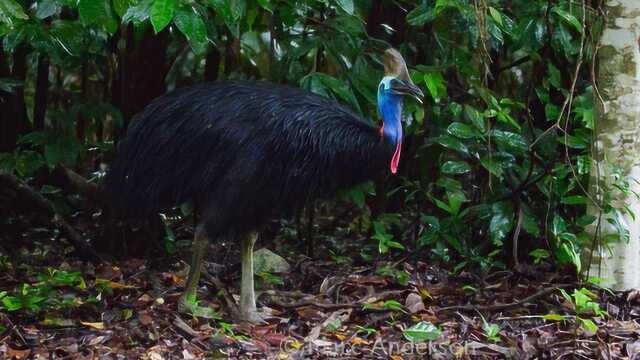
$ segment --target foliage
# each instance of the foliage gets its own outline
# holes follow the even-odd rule
[[[585,288],[575,289],[570,296],[565,290],[561,289],[560,290],[565,299],[575,310],[577,323],[579,323],[583,329],[594,333],[598,330],[598,326],[590,319],[584,316],[596,316],[600,317],[608,315],[605,311],[601,309],[599,303],[595,301],[598,297],[596,294]]]
[[[73,308],[81,305],[84,301],[75,297],[65,297],[59,290],[60,288],[69,287],[80,289],[85,289],[86,285],[80,273],[78,272],[68,272],[60,270],[49,269],[47,273],[42,273],[37,275],[38,283],[30,284],[23,283],[15,292],[9,293],[5,291],[0,292],[0,297],[1,307],[10,312],[19,311],[34,314],[44,311],[51,311],[69,308]]]
[[[376,121],[376,86],[381,76],[380,53],[393,44],[406,55],[414,82],[426,90],[425,106],[407,102],[403,158],[399,177],[390,178],[384,185],[368,183],[342,195],[341,206],[349,202],[362,213],[357,231],[367,235],[381,257],[393,257],[407,252],[452,265],[455,269],[478,267],[485,271],[504,265],[515,239],[539,262],[548,260],[582,269],[581,251],[591,241],[586,229],[603,221],[618,229],[618,235],[607,235],[606,242],[622,240],[629,236],[616,215],[631,210],[612,204],[610,193],[615,190],[628,191],[628,179],[617,177],[608,182],[603,197],[594,200],[586,190],[592,159],[591,147],[594,125],[590,66],[602,21],[593,8],[568,2],[481,0],[415,0],[402,2],[406,17],[394,1],[158,0],[5,0],[0,3],[0,31],[3,55],[27,50],[26,66],[34,70],[43,56],[51,62],[46,88],[50,92],[44,129],[35,129],[34,111],[41,92],[31,75],[23,79],[10,77],[8,69],[0,69],[0,89],[18,94],[17,89],[23,89],[29,115],[21,139],[10,152],[0,154],[0,168],[27,178],[44,168],[64,164],[91,173],[109,153],[134,111],[142,108],[149,99],[122,96],[118,89],[138,85],[117,76],[124,71],[121,64],[146,63],[139,71],[163,78],[161,91],[197,82],[219,78],[257,78],[292,84],[347,104],[364,116]],[[136,53],[151,48],[151,43],[161,47],[162,62],[155,65]],[[169,253],[176,248],[170,230],[164,246]],[[602,218],[586,215],[587,206],[597,208]],[[15,70],[21,60],[16,55],[10,61]],[[410,235],[404,229],[416,229]],[[372,260],[370,252],[363,260]]]
[[[422,321],[404,330],[403,334],[406,339],[414,343],[418,343],[426,341],[434,341],[440,336],[441,332],[438,328],[429,322]]]
[[[487,339],[487,340],[491,341],[495,343],[500,341],[500,337],[499,335],[501,328],[498,324],[488,322],[483,316],[482,318],[484,335]]]

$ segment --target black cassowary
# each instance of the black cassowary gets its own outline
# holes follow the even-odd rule
[[[390,48],[383,56],[385,75],[378,88],[378,108],[384,123],[379,128],[334,101],[296,88],[260,81],[223,81],[178,89],[156,99],[135,118],[118,148],[118,156],[108,172],[106,183],[107,192],[121,215],[138,219],[148,217],[189,200],[199,212],[201,220],[196,228],[192,262],[185,292],[178,303],[181,311],[196,311],[195,298],[203,258],[209,239],[241,240],[242,263],[240,313],[244,320],[259,322],[254,293],[252,251],[258,229],[270,219],[295,212],[311,199],[333,196],[337,190],[353,186],[389,169],[393,174],[397,170],[402,140],[402,99],[405,94],[421,99],[424,94],[410,80],[405,62],[399,52]]]

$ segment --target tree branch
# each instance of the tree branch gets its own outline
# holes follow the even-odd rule
[[[53,203],[44,197],[30,186],[13,175],[0,171],[0,183],[4,184],[16,192],[17,197],[21,198],[35,205],[48,213],[52,216],[52,222],[55,224],[66,234],[69,241],[75,248],[80,258],[95,262],[101,261],[100,257],[79,232],[74,229],[64,217],[64,216],[57,211]]]

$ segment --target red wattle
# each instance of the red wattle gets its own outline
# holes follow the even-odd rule
[[[401,152],[401,147],[402,143],[398,142],[396,146],[396,148],[390,164],[390,170],[394,175],[397,171],[398,166]]]

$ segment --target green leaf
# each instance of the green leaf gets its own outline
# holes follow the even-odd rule
[[[462,203],[468,201],[465,196],[465,194],[461,191],[453,191],[451,192],[447,191],[447,196],[451,210],[453,215],[457,215],[459,213]]]
[[[1,299],[2,303],[4,307],[7,311],[15,311],[19,310],[23,308],[23,304],[20,298],[12,296],[6,296]]]
[[[477,134],[472,127],[466,124],[458,122],[454,122],[448,126],[447,131],[450,134],[459,138],[466,139],[477,137]]]
[[[273,12],[273,4],[271,4],[271,0],[257,0],[259,5],[266,10],[270,12]]]
[[[175,12],[176,4],[176,0],[155,0],[151,9],[150,18],[152,24],[155,32],[156,33],[160,32],[163,29],[172,21]]]
[[[206,25],[199,14],[190,6],[181,7],[175,12],[174,22],[178,28],[185,36],[188,40],[195,53],[204,53],[206,50],[208,38],[207,37],[207,30]]]
[[[550,258],[550,254],[547,250],[543,249],[535,249],[528,254],[534,258],[534,263],[538,264],[542,259]]]
[[[117,21],[113,18],[110,5],[110,1],[102,0],[79,0],[78,9],[82,23],[86,25],[97,25],[104,29],[111,34],[117,30]]]
[[[563,254],[569,258],[571,262],[576,268],[577,273],[580,273],[582,268],[581,267],[581,261],[580,257],[577,252],[573,243],[569,242],[563,242],[559,249],[565,253]]]
[[[453,215],[454,215],[454,210],[446,203],[436,198],[433,198],[434,203],[435,201],[436,206],[440,208]]]
[[[552,11],[556,14],[560,16],[565,22],[572,26],[581,34],[583,33],[583,27],[581,22],[572,14],[556,6],[557,7],[554,7]]]
[[[547,65],[549,73],[549,77],[551,85],[552,85],[558,89],[562,89],[562,76],[560,70],[556,67],[550,62]]]
[[[544,321],[545,320],[552,321],[562,321],[566,320],[567,317],[563,315],[559,314],[551,313],[543,316]]]
[[[564,220],[561,216],[556,214],[553,219],[552,225],[552,229],[551,230],[553,235],[558,236],[566,231],[566,224]]]
[[[577,157],[577,168],[578,174],[583,175],[588,174],[591,168],[591,156],[581,155]]]
[[[60,3],[56,0],[42,0],[37,3],[36,17],[40,19],[44,19],[59,13],[61,7]]]
[[[513,221],[513,209],[509,203],[501,202],[493,205],[492,207],[493,215],[489,225],[489,235],[491,240],[495,245],[500,246],[502,245],[504,240],[512,229]]]
[[[575,195],[571,196],[563,197],[560,202],[563,204],[572,205],[584,205],[589,203],[589,199],[585,196],[581,195]]]
[[[528,151],[529,145],[525,138],[519,134],[512,132],[505,131],[499,130],[492,130],[491,134],[497,143],[506,147],[510,149],[522,152]]]
[[[467,162],[461,161],[447,161],[442,165],[441,170],[443,173],[450,174],[462,174],[467,173],[471,171],[471,168]]]
[[[44,147],[44,157],[47,165],[52,168],[60,164],[71,166],[75,165],[75,163],[79,155],[82,148],[79,142],[76,138],[69,135],[70,136],[58,136],[48,140]]]
[[[502,110],[498,112],[497,112],[496,116],[498,121],[509,124],[513,126],[518,129],[522,128],[521,127],[514,118],[510,115],[508,111]]]
[[[113,6],[114,9],[117,15],[122,18],[129,8],[129,7],[137,1],[134,0],[112,0]]]
[[[453,137],[446,135],[442,135],[432,140],[446,148],[453,150],[459,151],[463,153],[468,154],[469,152],[468,148],[459,140]]]
[[[502,19],[502,15],[501,15],[500,11],[499,11],[493,7],[491,7],[490,5],[489,10],[490,15],[495,22],[500,26],[504,26]]]
[[[240,21],[245,14],[247,9],[246,0],[209,0],[210,4],[217,13],[223,18],[229,29],[236,38],[240,36],[239,27]]]
[[[348,84],[332,76],[322,73],[313,73],[304,77],[300,80],[301,86],[305,89],[323,96],[329,97],[330,93],[326,91],[328,89],[339,98],[351,105],[354,109],[360,113],[362,113],[357,99]]]
[[[122,22],[125,23],[132,22],[136,24],[144,22],[145,20],[149,18],[152,5],[153,5],[153,0],[142,0],[142,1],[133,6],[129,7],[126,11],[122,17]]]
[[[0,0],[0,20],[6,19],[7,23],[11,24],[11,18],[18,19],[27,20],[29,17],[24,11],[22,7],[19,3],[14,0]]]
[[[594,215],[588,214],[584,214],[586,215],[581,216],[576,219],[576,225],[580,226],[581,227],[585,227],[591,224],[598,219]]]
[[[504,170],[502,162],[494,156],[485,156],[480,159],[481,165],[488,171],[492,174],[496,176],[501,178],[504,173]]]
[[[464,105],[464,109],[466,116],[477,129],[484,133],[486,130],[485,120],[484,119],[478,110],[469,105]]]
[[[449,8],[459,8],[460,3],[456,0],[436,0],[435,9],[435,14],[439,14]]]
[[[436,181],[436,185],[448,191],[451,191],[462,190],[462,185],[459,181],[452,178],[446,177],[441,177]]]
[[[441,334],[441,332],[436,326],[429,322],[421,321],[413,326],[404,330],[403,335],[406,339],[414,343],[420,343],[426,341],[436,341]]]
[[[338,5],[347,13],[351,15],[353,15],[355,9],[354,8],[354,1],[352,0],[337,0]]]
[[[582,326],[587,330],[592,333],[596,333],[598,330],[598,326],[590,319],[586,319],[579,317],[578,316],[579,321],[580,321]]]
[[[523,230],[524,230],[529,234],[533,235],[534,236],[538,236],[540,233],[540,229],[536,220],[533,216],[529,215],[526,211],[524,213],[522,225]]]
[[[79,0],[78,8],[81,20],[86,24],[93,24],[97,22],[104,17],[105,13],[105,5],[103,0]]]
[[[441,97],[446,97],[447,91],[446,87],[446,83],[441,73],[439,72],[429,72],[424,74],[424,80],[428,90],[435,102],[439,102]]]
[[[23,86],[25,82],[11,78],[0,78],[0,90],[8,93],[12,93],[19,87]]]
[[[383,303],[383,308],[392,310],[397,311],[403,311],[403,307],[402,304],[395,300],[388,300]]]
[[[407,23],[413,26],[421,26],[434,20],[435,16],[434,7],[428,6],[425,2],[408,13],[406,19]]]

